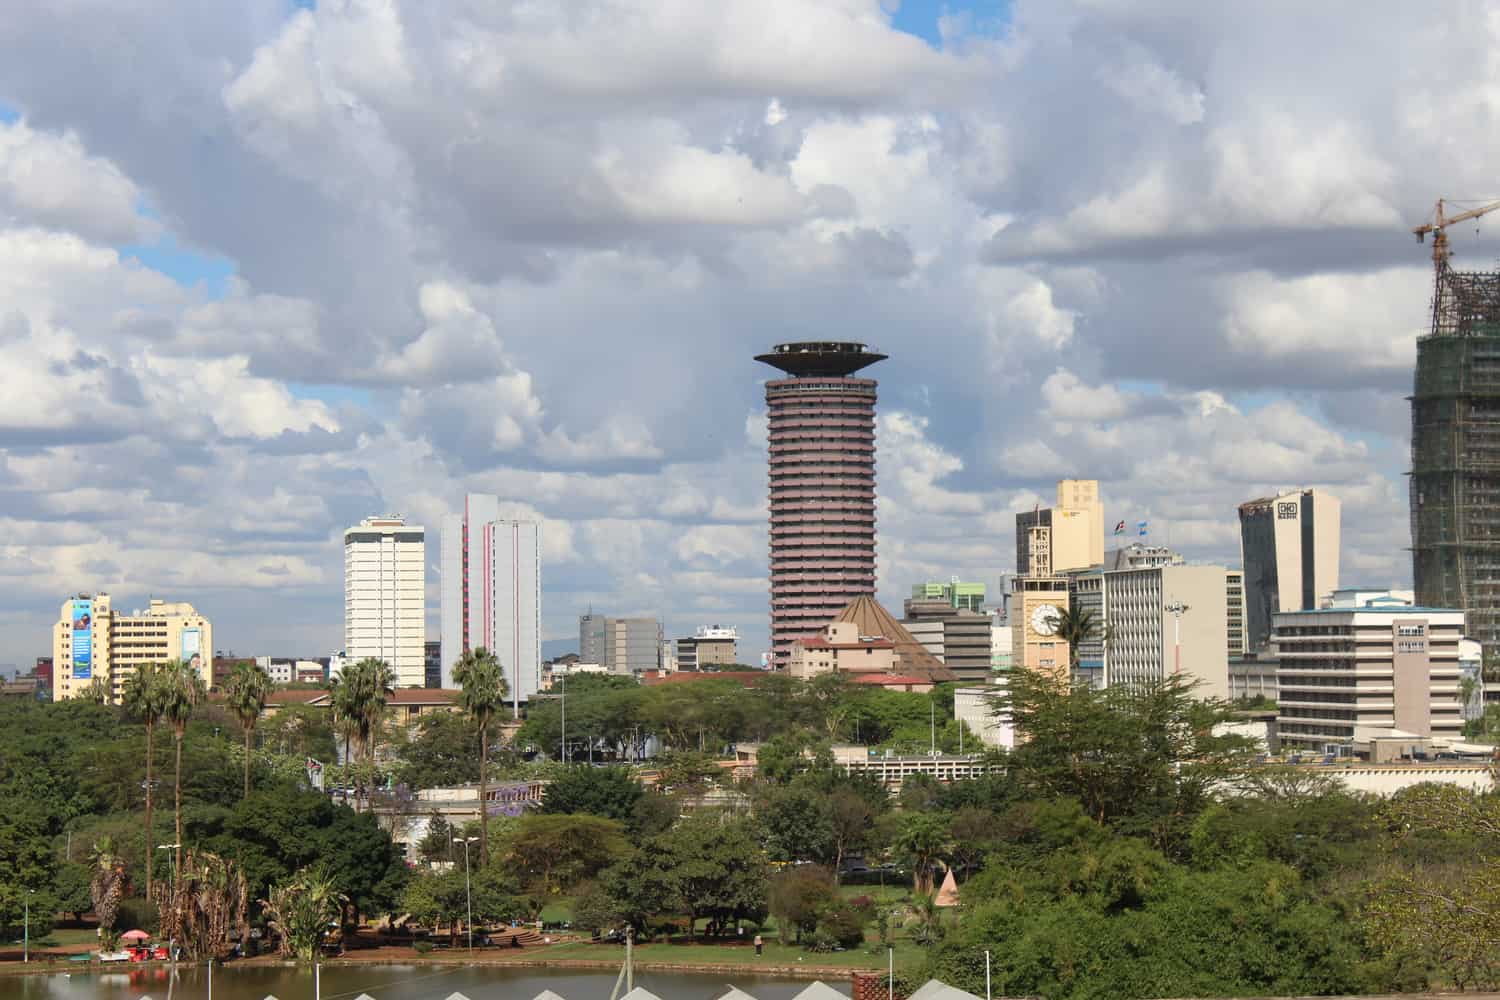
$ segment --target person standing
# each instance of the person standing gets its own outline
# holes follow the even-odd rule
[[[757,933],[754,938],[754,946],[757,957],[761,956],[763,952],[763,939],[761,934]]]

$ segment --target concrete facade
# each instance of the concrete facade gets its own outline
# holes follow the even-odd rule
[[[1243,571],[1237,568],[1229,568],[1225,574],[1226,600],[1226,625],[1227,653],[1230,658],[1243,657],[1248,651],[1248,637],[1246,631],[1244,577]]]
[[[913,597],[905,601],[902,625],[962,681],[969,683],[985,683],[991,674],[991,623],[989,617],[979,612],[953,606],[947,599]]]
[[[421,526],[407,524],[401,516],[369,517],[344,532],[344,589],[345,609],[344,648],[347,656],[356,661],[367,658],[382,660],[395,671],[397,687],[424,687],[426,683],[426,586],[425,531]]]
[[[1458,739],[1463,721],[1459,690],[1459,644],[1466,624],[1462,610],[1413,607],[1400,601],[1375,599],[1359,606],[1348,605],[1276,614],[1274,640],[1279,658],[1278,683],[1282,739],[1287,745],[1321,751],[1327,745],[1352,743],[1357,725],[1363,731],[1387,729],[1420,737]]]
[[[658,618],[606,618],[604,629],[604,655],[603,662],[612,674],[624,676],[638,676],[644,673],[661,669],[661,654],[663,643],[663,628]]]
[[[1155,568],[1103,574],[1105,620],[1109,637],[1104,646],[1105,683],[1109,686],[1147,685],[1177,674],[1198,682],[1196,693],[1199,697],[1227,698],[1229,694],[1226,618],[1225,568],[1221,566],[1168,565]],[[1166,608],[1178,604],[1187,606],[1179,616]]]
[[[1314,609],[1339,586],[1341,501],[1319,489],[1302,489],[1250,501],[1239,506],[1245,607],[1247,651],[1259,651],[1270,642],[1273,616],[1279,612]]]
[[[182,660],[196,665],[206,687],[212,684],[212,623],[189,603],[152,599],[147,609],[127,613],[114,610],[108,593],[70,599],[62,603],[59,619],[53,630],[54,699],[86,696],[95,680],[100,681],[111,703],[119,705],[125,683],[140,664]]]
[[[1280,696],[1277,682],[1278,660],[1266,653],[1230,657],[1228,664],[1229,696],[1230,701],[1259,698],[1275,702]]]
[[[541,583],[540,526],[537,521],[501,518],[498,497],[470,493],[465,499],[464,514],[444,520],[442,550],[442,687],[452,688],[452,668],[464,651],[482,647],[494,653],[504,669],[514,708],[541,689]]]

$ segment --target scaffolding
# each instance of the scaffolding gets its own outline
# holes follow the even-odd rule
[[[1468,612],[1468,635],[1484,644],[1486,652],[1500,649],[1500,272],[1454,272],[1444,261],[1437,266],[1430,333],[1418,339],[1412,410],[1410,501],[1414,583],[1418,604],[1427,607],[1463,608]]]

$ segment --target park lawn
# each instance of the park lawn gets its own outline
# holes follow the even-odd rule
[[[549,902],[541,909],[539,916],[547,924],[570,922],[574,919],[574,911],[573,900],[568,898],[561,898]]]
[[[765,944],[763,956],[756,957],[749,934],[742,944],[739,940],[722,944],[683,940],[646,942],[635,946],[634,953],[636,962],[740,965],[746,967],[784,968],[799,965],[832,967],[881,969],[886,966],[886,952],[876,944],[849,951],[820,953],[789,945],[782,946],[771,935],[763,933]],[[623,949],[619,944],[607,943],[578,942],[555,946],[547,951],[548,957],[587,959],[618,962],[623,960]],[[897,969],[915,969],[925,958],[924,949],[907,939],[898,939],[894,943]]]
[[[98,942],[97,931],[93,928],[57,928],[42,936],[34,935],[31,940],[34,947],[63,947],[79,945],[95,946]],[[13,942],[19,947],[22,942],[22,937],[18,934]]]

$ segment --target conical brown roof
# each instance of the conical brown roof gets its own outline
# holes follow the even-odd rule
[[[936,683],[957,680],[957,675],[935,657],[888,611],[872,597],[867,595],[858,597],[843,609],[833,621],[856,624],[861,636],[881,636],[895,644],[895,669],[897,673],[921,677]]]
[[[938,907],[951,907],[959,905],[959,895],[953,871],[950,867],[935,897],[934,905]]]

